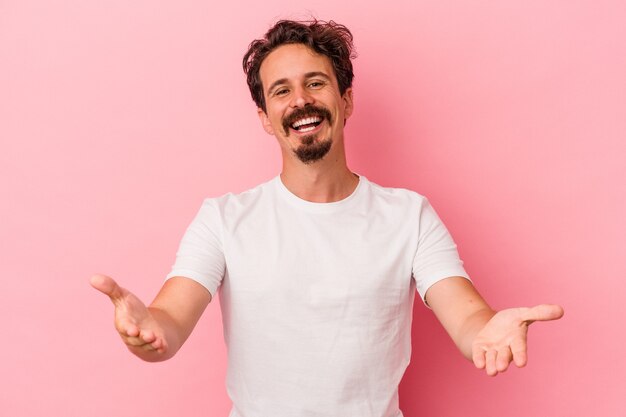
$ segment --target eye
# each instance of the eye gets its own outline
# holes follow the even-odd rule
[[[283,88],[276,90],[274,93],[274,95],[278,96],[282,96],[288,93],[289,90],[285,88]]]
[[[324,84],[323,82],[319,81],[313,81],[309,83],[309,87],[312,88],[321,88]]]

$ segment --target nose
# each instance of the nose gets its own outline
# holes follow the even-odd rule
[[[314,100],[311,94],[304,88],[298,86],[293,92],[291,103],[291,107],[303,107],[310,104],[314,104]]]

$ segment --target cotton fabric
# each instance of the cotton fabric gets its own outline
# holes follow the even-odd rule
[[[308,202],[291,193],[278,177],[245,192],[206,199],[182,239],[175,263],[167,278],[182,276],[198,281],[214,296],[219,292],[228,357],[227,391],[234,404],[229,417],[278,417],[319,416],[398,417],[403,415],[398,407],[398,385],[410,360],[412,307],[416,288],[423,300],[429,287],[441,279],[454,276],[468,277],[451,236],[425,197],[410,190],[380,187],[361,176],[354,192],[343,200],[330,203]]]

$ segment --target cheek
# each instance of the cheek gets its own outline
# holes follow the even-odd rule
[[[282,120],[280,116],[275,116],[272,120],[272,127],[275,131],[280,132],[282,132]]]

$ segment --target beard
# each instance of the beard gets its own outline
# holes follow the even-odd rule
[[[310,135],[302,137],[302,144],[298,148],[293,151],[300,161],[307,165],[320,160],[328,153],[332,145],[332,139],[328,138],[321,141],[317,141],[317,135]]]
[[[301,137],[301,144],[293,152],[300,161],[307,165],[320,160],[328,153],[332,145],[332,137],[322,140],[317,139],[318,134],[312,134]],[[286,136],[288,137],[290,133],[290,127],[296,121],[303,118],[316,116],[321,118],[322,122],[327,121],[330,127],[332,124],[332,117],[330,111],[324,107],[312,105],[309,105],[302,108],[298,108],[282,120],[282,126]]]

